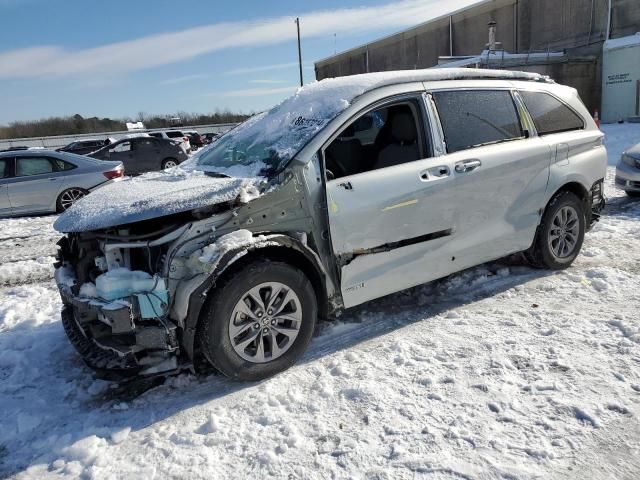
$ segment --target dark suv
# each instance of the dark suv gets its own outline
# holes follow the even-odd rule
[[[95,139],[90,139],[84,140],[75,141],[61,148],[56,151],[73,153],[80,155],[85,155],[104,147],[107,144],[105,140]]]
[[[126,138],[104,147],[89,156],[104,160],[117,160],[122,161],[128,174],[135,174],[174,167],[188,158],[187,154],[184,151],[176,142],[169,140],[150,137],[138,137],[134,138]]]

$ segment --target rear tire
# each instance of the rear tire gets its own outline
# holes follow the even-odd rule
[[[61,213],[65,211],[81,198],[85,196],[89,193],[87,190],[77,187],[73,187],[63,191],[58,197],[56,201],[56,209],[57,213]]]
[[[535,240],[531,248],[524,253],[525,257],[530,264],[537,268],[545,268],[555,270],[565,269],[571,265],[579,253],[583,242],[586,228],[586,222],[583,202],[573,193],[566,190],[557,194],[548,204],[537,231]]]
[[[176,159],[172,158],[167,158],[162,161],[161,168],[163,170],[168,168],[172,168],[178,165],[179,163]]]
[[[227,377],[244,381],[258,381],[274,375],[290,367],[305,351],[313,335],[318,312],[317,301],[313,286],[303,272],[286,263],[266,260],[258,260],[246,266],[230,277],[227,282],[216,288],[210,302],[204,307],[198,331],[198,340],[203,354],[212,365]]]

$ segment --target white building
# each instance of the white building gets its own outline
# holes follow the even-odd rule
[[[606,41],[603,48],[602,72],[603,76],[602,83],[602,108],[601,117],[603,122],[610,123],[640,116],[640,32],[638,34]]]

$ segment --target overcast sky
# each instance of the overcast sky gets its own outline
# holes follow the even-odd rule
[[[75,114],[119,117],[134,116],[141,111],[149,113],[206,112],[227,108],[246,112],[264,110],[294,92],[298,82],[295,17],[300,15],[305,83],[315,80],[313,62],[325,57],[474,3],[479,0],[326,0],[311,2],[238,0],[177,2],[164,0],[132,1],[110,0],[106,9],[103,2],[80,0],[0,0],[0,124],[50,116]]]

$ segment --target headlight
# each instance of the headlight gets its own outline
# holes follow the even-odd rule
[[[638,159],[626,154],[623,154],[621,158],[623,162],[635,168],[640,168],[640,159]]]

